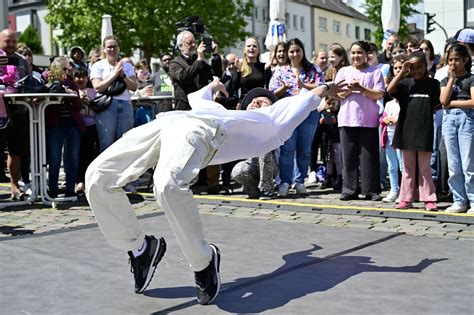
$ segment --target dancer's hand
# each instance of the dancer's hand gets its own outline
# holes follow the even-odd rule
[[[332,97],[335,98],[339,98],[337,94],[348,91],[347,90],[347,85],[348,85],[345,81],[341,81],[337,83],[332,82],[326,83],[315,88],[311,90],[312,93],[322,98],[327,95]]]
[[[229,97],[229,95],[224,84],[221,82],[220,81],[218,77],[214,77],[214,79],[211,83],[210,85],[211,85],[214,98],[218,97],[219,96],[219,92],[223,93],[226,97]]]
[[[326,95],[330,96],[334,98],[339,98],[339,96],[338,96],[340,93],[347,92],[347,87],[348,85],[344,80],[336,83],[334,82],[325,83],[328,85],[328,91],[327,89]]]

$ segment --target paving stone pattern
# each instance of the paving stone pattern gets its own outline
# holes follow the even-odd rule
[[[303,223],[345,228],[366,229],[387,232],[402,232],[411,235],[466,240],[474,240],[474,227],[467,224],[441,223],[436,221],[413,220],[407,219],[377,217],[354,215],[337,215],[278,209],[265,209],[265,203],[256,202],[254,206],[215,205],[199,203],[198,207],[202,215],[211,215],[232,218],[248,218]],[[93,214],[85,201],[82,197],[78,202],[60,205],[55,209],[37,204],[24,207],[15,207],[0,209],[0,237],[41,233],[78,227],[96,223]],[[313,203],[333,205],[349,205],[338,200],[338,194],[328,191],[322,192],[311,188],[309,196],[304,197],[292,195],[282,201],[301,203]],[[158,207],[149,193],[141,195],[131,195],[130,198],[137,216],[163,214],[162,210]],[[350,204],[356,206],[393,208],[393,204],[365,201],[352,201]],[[237,193],[231,197],[245,198],[245,196]],[[442,208],[450,204],[441,204]]]

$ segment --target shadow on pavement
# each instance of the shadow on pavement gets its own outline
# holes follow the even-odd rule
[[[425,258],[415,265],[393,267],[389,266],[375,266],[371,257],[363,256],[346,256],[347,252],[358,250],[360,246],[321,258],[311,256],[313,252],[322,248],[314,244],[310,249],[292,253],[283,256],[284,264],[272,272],[254,277],[240,278],[222,285],[220,294],[214,302],[220,309],[233,313],[258,313],[278,308],[285,305],[291,301],[312,293],[326,291],[355,276],[365,272],[394,272],[419,273],[432,264],[442,261],[448,258],[432,259]],[[173,288],[158,288],[144,292],[146,296],[161,298],[193,298],[193,301],[186,302],[164,310],[158,311],[152,314],[163,314],[184,309],[196,305],[194,287],[177,287]],[[369,246],[375,243],[371,242]]]
[[[13,236],[30,235],[34,233],[36,231],[32,229],[27,229],[21,226],[4,226],[0,225],[0,234],[10,235]]]

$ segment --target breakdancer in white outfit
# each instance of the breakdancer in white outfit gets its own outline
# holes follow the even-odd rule
[[[167,249],[163,238],[158,239],[144,234],[140,228],[134,211],[122,187],[135,180],[150,168],[156,166],[154,174],[154,193],[158,203],[163,209],[180,246],[195,273],[198,302],[203,305],[211,303],[218,294],[220,286],[219,266],[221,257],[218,248],[205,240],[197,207],[189,185],[203,167],[261,155],[282,145],[291,135],[294,129],[315,109],[326,94],[335,95],[345,87],[344,83],[323,85],[300,95],[279,100],[272,106],[276,99],[275,95],[261,88],[250,91],[242,102],[254,110],[240,111],[227,110],[212,100],[213,95],[219,92],[226,94],[225,88],[217,79],[207,86],[188,96],[192,110],[167,112],[158,115],[154,121],[131,130],[94,160],[86,172],[86,195],[101,230],[112,246],[129,252],[135,280],[135,293],[142,293],[148,285],[158,264]]]

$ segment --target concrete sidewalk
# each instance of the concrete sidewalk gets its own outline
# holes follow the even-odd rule
[[[221,292],[213,305],[204,307],[196,304],[193,275],[179,249],[164,216],[159,214],[140,220],[141,227],[148,233],[165,236],[168,244],[168,250],[150,285],[142,296],[133,293],[133,277],[129,270],[127,254],[112,248],[108,245],[97,227],[70,229],[63,232],[0,239],[0,280],[0,307],[3,314],[163,314],[167,313],[186,314],[256,313],[283,314],[472,314],[474,310],[474,246],[468,241],[411,236],[397,233],[323,226],[314,224],[207,214],[203,211],[203,223],[208,239],[218,245],[222,254],[221,272],[223,285]]]

